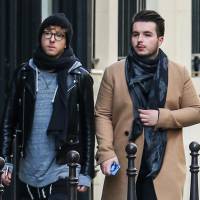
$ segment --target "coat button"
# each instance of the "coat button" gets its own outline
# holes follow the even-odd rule
[[[129,132],[127,131],[124,132],[125,136],[129,136]]]

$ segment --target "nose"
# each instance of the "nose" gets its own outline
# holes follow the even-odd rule
[[[55,42],[55,34],[52,34],[51,39],[50,37],[50,42]]]
[[[140,33],[140,35],[138,35],[138,42],[139,42],[143,41],[143,37]]]

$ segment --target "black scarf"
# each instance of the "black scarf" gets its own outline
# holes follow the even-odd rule
[[[74,54],[72,48],[68,48],[64,50],[63,54],[58,58],[53,58],[45,54],[42,49],[39,47],[38,48],[34,53],[33,57],[33,61],[39,69],[48,71],[52,71],[52,73],[57,73],[57,76],[58,88],[54,103],[53,104],[53,110],[50,122],[47,130],[47,134],[52,134],[56,136],[57,141],[62,141],[66,138],[67,134],[67,130],[68,126],[67,121],[68,114],[67,111],[68,111],[67,106],[68,108],[67,101],[67,95],[66,91],[67,85],[67,75],[68,71],[70,68],[75,62],[75,61],[79,61],[77,57]]]
[[[164,107],[166,100],[167,91],[168,85],[168,61],[167,57],[160,48],[158,55],[153,61],[143,57],[139,57],[132,48],[129,54],[126,59],[125,70],[128,87],[129,91],[134,107],[133,114],[134,112],[134,118],[132,126],[132,131],[129,139],[134,142],[138,136],[142,134],[144,127],[144,133],[145,139],[143,155],[143,160],[145,163],[145,177],[155,178],[159,172],[161,168],[164,156],[167,140],[166,130],[154,130],[154,127],[148,127],[143,125],[140,119],[138,109],[153,109],[157,110]]]
[[[69,68],[76,60],[78,60],[75,56],[71,47],[65,49],[62,55],[58,58],[56,58],[49,56],[46,54],[44,52],[41,48],[42,47],[38,47],[34,53],[33,56],[33,60],[36,65],[39,69],[44,70],[56,72],[58,72],[65,69]]]

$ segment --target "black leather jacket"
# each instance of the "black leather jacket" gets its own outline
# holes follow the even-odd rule
[[[69,150],[76,150],[80,153],[81,173],[85,175],[94,176],[94,136],[95,132],[94,127],[94,113],[93,90],[93,80],[87,71],[79,65],[73,65],[68,72],[66,84],[67,97],[68,109],[68,133],[64,143],[56,145],[59,145],[57,152],[57,163],[63,164],[66,163],[66,155]],[[2,128],[1,148],[1,153],[7,162],[11,162],[13,136],[16,134],[17,138],[17,147],[19,147],[20,156],[29,156],[24,154],[24,151],[28,137],[32,128],[36,95],[36,71],[27,64],[15,71],[11,87],[11,90],[9,94],[7,104],[5,109]]]

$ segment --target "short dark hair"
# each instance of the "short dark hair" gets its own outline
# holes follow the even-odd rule
[[[139,12],[134,16],[133,15],[131,26],[131,31],[132,33],[132,28],[134,23],[137,22],[154,22],[156,25],[156,31],[158,36],[164,36],[165,28],[165,21],[156,11],[150,10],[143,10]]]
[[[47,28],[51,26],[59,26],[64,29],[65,29],[66,33],[66,44],[69,45],[72,39],[73,31],[72,25],[68,19],[65,15],[64,13],[55,13],[45,19],[41,24],[39,28],[38,39],[39,45],[41,42],[41,40],[42,34],[45,28]]]

